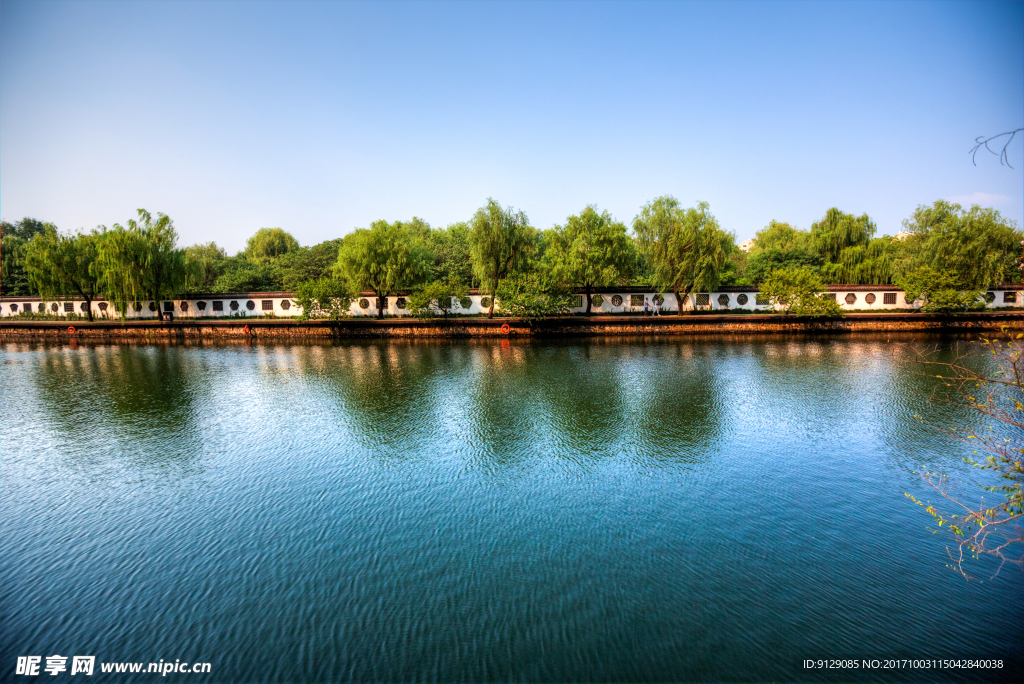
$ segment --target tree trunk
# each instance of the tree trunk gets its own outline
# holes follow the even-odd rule
[[[87,318],[89,322],[93,322],[93,315],[91,306],[93,299],[81,286],[76,283],[76,288],[81,296],[84,300],[86,304]]]
[[[494,280],[491,297],[491,303],[488,314],[488,319],[492,319],[493,317],[494,308],[496,296],[496,290],[498,285],[499,279],[496,277]]]
[[[384,315],[384,311],[386,299],[378,291],[377,296],[377,310],[378,308],[377,317],[379,319],[383,319]]]
[[[589,316],[592,312],[591,303],[591,289],[589,285],[585,286],[586,306],[585,315]]]
[[[676,298],[677,306],[677,315],[683,315],[683,298],[688,296],[691,288],[687,287],[682,294],[676,289],[673,290],[673,293]]]

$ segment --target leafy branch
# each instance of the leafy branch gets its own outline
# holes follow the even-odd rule
[[[983,497],[977,505],[970,505],[957,495],[947,476],[922,470],[921,477],[947,501],[952,504],[956,513],[948,514],[908,493],[904,495],[924,508],[937,524],[936,534],[943,527],[952,534],[954,545],[946,548],[954,569],[968,579],[963,563],[969,557],[976,559],[985,554],[1001,560],[994,576],[1008,563],[1024,568],[1024,529],[1021,524],[1024,516],[1024,404],[1024,334],[1011,335],[1004,326],[1001,339],[981,338],[981,344],[995,365],[995,372],[976,371],[969,362],[973,355],[955,348],[953,359],[947,362],[936,361],[932,352],[916,352],[924,374],[941,380],[931,398],[944,403],[966,407],[1009,428],[1010,438],[995,435],[992,427],[983,432],[970,428],[931,426],[958,440],[974,447],[974,455],[984,454],[984,458],[964,459],[970,465],[995,474],[1006,484],[986,485],[982,489],[1003,498],[996,506],[986,506]]]

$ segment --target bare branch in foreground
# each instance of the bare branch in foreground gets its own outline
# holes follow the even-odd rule
[[[989,153],[1000,157],[1000,164],[1013,168],[1008,160],[1007,149],[1017,133],[1024,131],[1024,128],[1019,128],[1015,130],[1002,133],[986,138],[982,136],[977,137],[975,141],[975,145],[970,152],[972,155],[972,162],[976,167],[976,154],[983,146]],[[1000,151],[993,150],[989,144],[1005,136],[1008,136]]]

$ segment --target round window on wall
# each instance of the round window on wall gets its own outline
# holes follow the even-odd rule
[[[369,300],[366,298],[361,298],[358,303],[360,308],[364,309],[368,309],[369,305]]]
[[[486,309],[490,308],[492,302],[491,297],[486,296],[481,298],[480,302],[481,308]]]
[[[595,307],[602,307],[604,300],[601,294],[595,294],[592,298],[592,305]]]
[[[873,304],[876,300],[876,295],[873,293],[869,293],[865,296],[865,300],[868,305]]]
[[[237,311],[239,307],[239,305],[237,301],[231,301],[229,307],[231,311]]]
[[[255,302],[251,300],[250,300],[246,302],[246,308],[251,311],[255,309]]]
[[[657,294],[653,296],[653,303],[659,306],[663,305],[664,301],[664,297],[660,294]]]
[[[207,303],[204,301],[201,301],[197,302],[197,307],[200,311],[204,311],[206,309]]]
[[[106,302],[100,302],[98,305],[99,310],[104,312],[107,311],[108,307],[108,303]]]
[[[720,306],[728,306],[730,302],[729,295],[725,294],[721,294],[718,298],[718,302]]]
[[[737,303],[741,305],[745,305],[748,303],[749,299],[747,295],[745,294],[739,294],[737,297]]]
[[[472,306],[472,299],[467,296],[463,297],[459,300],[459,304],[462,309],[469,310]]]
[[[148,307],[150,312],[155,312],[157,311],[157,307],[155,302],[149,302]]]
[[[180,310],[184,312],[184,311],[188,311],[189,307],[189,303],[186,301],[181,301],[179,304]]]
[[[291,305],[291,304],[290,300],[285,299],[280,302],[280,306],[282,310],[289,310]]]
[[[623,299],[621,295],[614,295],[612,298],[612,304],[614,307],[618,307],[622,305]]]
[[[406,306],[406,299],[403,297],[398,297],[396,300],[396,308],[405,310]]]
[[[857,299],[856,295],[853,293],[848,293],[845,298],[845,302],[849,305],[852,305],[856,303]]]

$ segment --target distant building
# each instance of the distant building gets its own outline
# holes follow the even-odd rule
[[[756,243],[756,239],[749,239],[739,244],[739,249],[744,252],[749,252],[754,247]]]
[[[913,233],[906,231],[901,231],[895,235],[894,238],[901,241],[904,240],[913,235]]]

